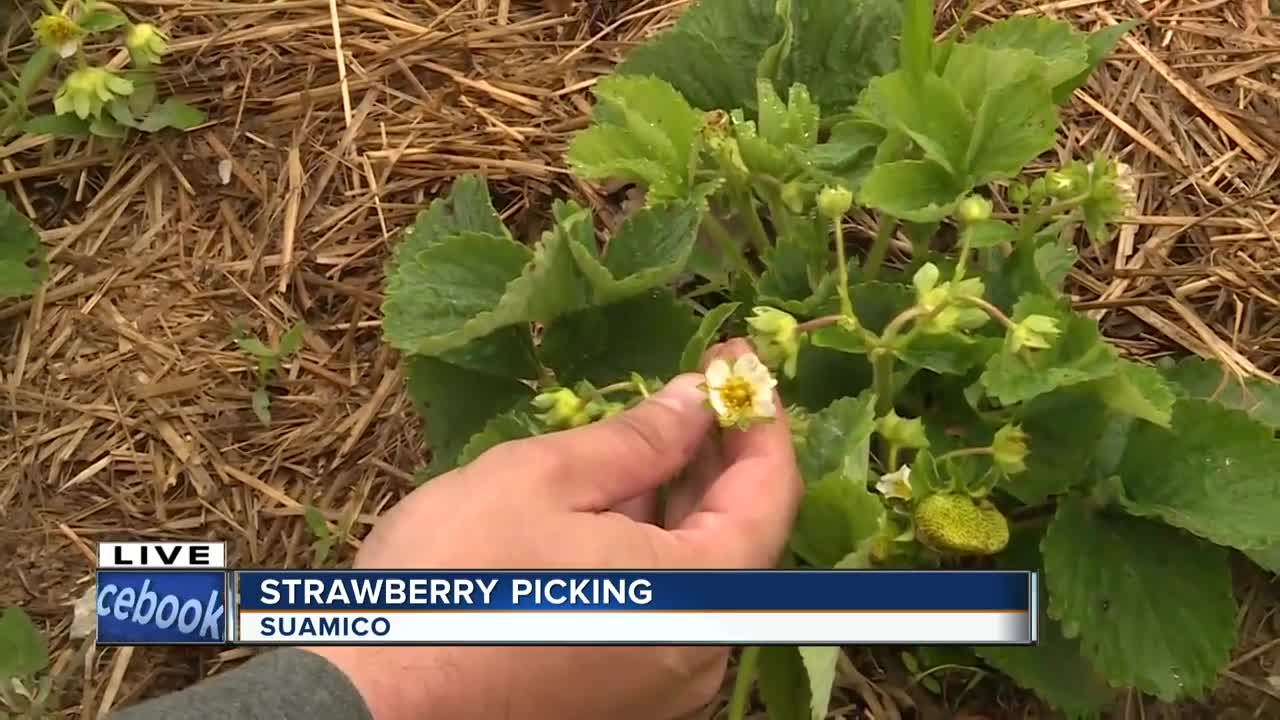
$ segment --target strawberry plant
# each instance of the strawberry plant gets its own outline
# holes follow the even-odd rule
[[[393,252],[383,310],[385,338],[405,356],[408,390],[424,416],[432,457],[426,478],[466,463],[497,443],[597,421],[623,409],[678,372],[696,370],[706,347],[722,334],[750,336],[758,355],[705,368],[709,400],[726,427],[788,414],[806,491],[790,542],[790,563],[821,568],[997,567],[1041,570],[1040,643],[1034,647],[982,647],[952,664],[1000,671],[1074,717],[1099,713],[1126,687],[1166,699],[1200,695],[1214,682],[1234,643],[1230,548],[1275,568],[1280,538],[1280,460],[1274,387],[1230,386],[1213,366],[1196,361],[1160,368],[1125,359],[1069,301],[1062,288],[1080,236],[1100,245],[1134,200],[1127,167],[1099,154],[1035,174],[1024,169],[1054,146],[1059,109],[1131,24],[1086,35],[1061,22],[1024,16],[934,38],[932,4],[924,0],[701,0],[670,30],[633,51],[613,76],[599,80],[591,125],[574,138],[566,157],[583,180],[625,179],[644,189],[647,200],[600,243],[591,212],[569,199],[553,205],[554,224],[532,249],[516,241],[498,216],[483,180],[465,176],[421,214]],[[729,717],[741,719],[753,681],[772,718],[824,717],[840,650],[826,646],[745,650]],[[845,219],[856,206],[877,219],[875,236],[854,244]],[[885,263],[899,234],[906,262]],[[769,391],[776,385],[787,407],[775,408]]]
[[[0,83],[0,141],[20,132],[77,138],[93,136],[113,140],[124,138],[130,129],[153,134],[169,127],[186,131],[206,121],[204,113],[174,98],[159,100],[154,71],[168,51],[168,38],[151,23],[132,23],[121,9],[104,0],[72,0],[60,9],[50,0],[43,1],[45,11],[31,25],[38,47],[16,75],[16,82]],[[130,59],[130,67],[124,71],[92,63],[84,47],[95,34],[116,33]],[[29,104],[49,76],[59,73],[63,76],[53,96],[54,113],[31,116]]]

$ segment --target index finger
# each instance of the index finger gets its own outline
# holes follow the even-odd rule
[[[744,431],[727,430],[720,441],[725,470],[708,485],[695,509],[672,532],[698,547],[696,551],[702,559],[735,567],[773,567],[785,545],[803,494],[803,485],[796,462],[789,425],[781,399],[775,394],[776,419],[757,424]],[[720,347],[721,356],[733,357],[752,350],[744,340],[735,340]]]

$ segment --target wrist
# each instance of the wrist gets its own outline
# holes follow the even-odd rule
[[[363,647],[320,646],[300,648],[325,659],[342,673],[361,698],[372,720],[421,720],[427,707],[431,709],[431,714],[440,717],[459,717],[442,707],[444,696],[433,689],[438,685],[439,672],[429,667],[422,667],[423,648]],[[406,650],[415,652],[412,657],[401,657]]]

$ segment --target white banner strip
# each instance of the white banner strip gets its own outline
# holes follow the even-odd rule
[[[454,645],[483,644],[837,644],[947,644],[1030,644],[1035,641],[1032,620],[1026,612],[619,612],[337,612],[294,612],[238,611],[238,642],[286,645],[322,643],[382,645],[396,643]]]

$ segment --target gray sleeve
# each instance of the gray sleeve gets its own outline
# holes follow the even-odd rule
[[[346,675],[325,659],[315,654],[297,649],[280,649],[263,654],[237,668],[175,693],[142,702],[110,716],[110,720],[372,720],[364,701]]]

